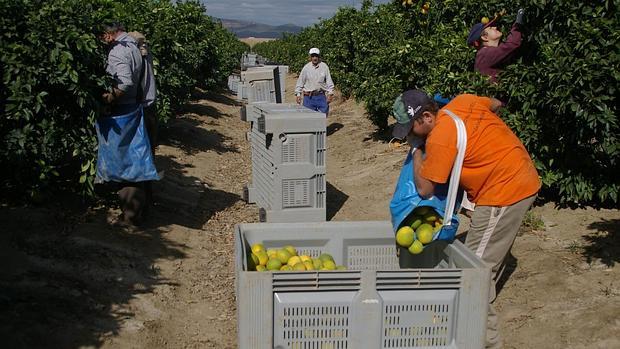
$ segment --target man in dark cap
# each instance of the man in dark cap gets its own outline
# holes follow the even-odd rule
[[[142,116],[142,106],[149,101],[154,102],[154,83],[151,89],[144,90],[144,60],[137,41],[128,34],[122,24],[114,22],[102,26],[101,39],[109,45],[106,68],[106,72],[113,78],[112,88],[101,96],[110,112],[107,118],[98,119],[99,152],[97,177],[99,181],[116,183],[122,212],[118,217],[112,217],[108,220],[111,224],[125,226],[138,225],[144,221],[151,200],[150,179],[158,179],[154,170],[151,149],[134,148],[129,149],[135,142],[136,136],[141,134],[140,127]],[[112,142],[113,133],[117,133],[121,143]],[[114,118],[122,118],[123,122],[119,121],[115,124]],[[107,127],[114,123],[114,127]]]
[[[477,23],[471,29],[467,40],[467,44],[477,49],[474,69],[484,75],[489,76],[491,81],[495,83],[497,74],[508,64],[511,62],[522,42],[522,34],[524,10],[520,8],[517,13],[516,19],[507,38],[504,42],[500,41],[503,35],[503,33],[497,29],[497,24],[498,16],[486,23]]]
[[[541,184],[537,171],[527,151],[519,139],[496,113],[502,104],[499,100],[467,94],[457,96],[439,111],[436,104],[425,92],[417,90],[407,90],[394,101],[393,114],[397,121],[394,127],[393,136],[401,139],[409,136],[413,158],[414,180],[418,194],[425,199],[433,196],[436,184],[447,183],[457,154],[457,127],[451,116],[460,118],[465,125],[467,137],[466,149],[459,183],[475,206],[465,244],[492,269],[487,328],[486,348],[501,348],[501,340],[498,330],[498,319],[492,303],[496,296],[495,281],[505,258],[513,245],[523,218],[534,200]]]

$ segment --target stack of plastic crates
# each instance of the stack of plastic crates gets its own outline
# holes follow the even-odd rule
[[[238,347],[244,349],[299,349],[322,348],[345,349],[430,348],[458,348],[477,349],[484,348],[490,276],[490,270],[482,261],[459,241],[449,244],[440,240],[429,244],[423,253],[417,256],[420,265],[432,266],[407,269],[399,269],[392,228],[389,222],[324,222],[320,223],[258,223],[237,225],[235,229],[235,252],[238,340]],[[338,264],[344,264],[348,270],[339,271],[267,272],[248,271],[247,261],[251,245],[261,243],[267,248],[280,248],[287,245],[295,246],[299,254],[317,257],[322,253],[330,253]]]
[[[258,102],[264,102],[281,103],[283,96],[281,89],[281,80],[278,66],[267,66],[265,67],[253,67],[241,72],[240,83],[241,84],[240,91],[237,96],[238,100],[245,101],[249,103]]]
[[[247,137],[251,145],[252,169],[252,182],[244,189],[244,197],[248,202],[258,204],[260,221],[267,222],[309,222],[326,221],[326,122],[324,114],[316,112],[296,104],[252,103],[243,107],[241,118],[251,124]]]
[[[259,55],[252,53],[247,53],[247,52],[242,55],[241,62],[241,69],[244,70],[250,67],[254,67],[258,65],[259,63]]]
[[[236,95],[238,94],[239,87],[240,81],[240,75],[236,74],[233,74],[228,77],[228,87],[231,92]]]
[[[280,89],[282,98],[282,102],[284,102],[284,98],[286,90],[286,78],[288,74],[289,70],[289,66],[283,65],[277,65],[279,76]],[[266,65],[265,67],[270,67],[270,65]]]

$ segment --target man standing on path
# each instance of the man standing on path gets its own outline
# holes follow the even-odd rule
[[[497,274],[512,246],[524,216],[532,204],[541,185],[536,169],[526,149],[518,138],[496,113],[502,104],[496,99],[464,94],[457,96],[439,111],[432,99],[421,90],[408,90],[399,96],[395,103],[394,116],[397,120],[393,133],[395,138],[415,137],[412,147],[415,187],[422,198],[432,197],[436,184],[447,183],[457,152],[457,127],[450,115],[454,114],[464,122],[467,135],[467,142],[460,180],[460,184],[475,205],[465,244],[492,269],[486,344],[486,348],[501,348],[502,344],[498,329],[498,319],[492,304],[496,295],[495,285]]]
[[[303,94],[303,105],[308,108],[325,113],[327,117],[329,110],[329,104],[333,100],[334,86],[330,73],[329,67],[321,61],[320,52],[318,48],[311,48],[309,52],[310,60],[303,68],[296,83],[295,92],[297,104],[301,104]]]
[[[511,62],[522,42],[522,34],[524,10],[520,8],[517,13],[517,17],[505,42],[500,42],[503,33],[497,29],[496,22],[498,17],[487,23],[477,23],[471,29],[466,43],[478,50],[476,55],[474,69],[484,75],[489,76],[491,81],[495,82],[498,74],[507,65]]]
[[[144,91],[142,81],[145,77],[144,70],[145,66],[142,54],[135,39],[128,35],[120,23],[105,25],[101,39],[110,46],[107,59],[106,72],[113,78],[113,85],[110,91],[103,94],[102,99],[110,111],[109,120],[118,117],[131,120],[123,125],[125,129],[112,131],[108,129],[104,130],[108,137],[99,137],[100,143],[100,156],[98,162],[98,169],[109,178],[103,179],[120,184],[118,192],[122,214],[117,218],[112,219],[109,223],[124,225],[136,225],[142,222],[148,206],[148,196],[145,192],[145,181],[122,179],[128,172],[130,178],[143,178],[142,164],[150,162],[152,168],[152,158],[151,149],[147,150],[148,155],[135,152],[128,148],[134,142],[142,116],[142,110],[141,106],[145,100],[145,94],[154,101],[153,91]],[[111,132],[117,132],[119,137],[124,137],[121,144],[101,143],[102,139],[112,140]],[[99,127],[98,134],[105,125],[103,120]],[[101,153],[102,146],[106,147],[106,151]]]

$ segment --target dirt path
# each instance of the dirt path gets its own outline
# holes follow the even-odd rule
[[[165,171],[165,177],[155,188],[157,204],[152,219],[146,227],[135,231],[120,230],[105,225],[105,218],[110,212],[102,207],[84,211],[72,200],[59,201],[37,209],[0,207],[0,325],[0,337],[9,348],[236,348],[236,336],[232,232],[235,223],[257,221],[257,208],[243,203],[239,194],[250,176],[249,145],[245,140],[246,124],[239,120],[239,107],[229,94],[198,94],[185,112],[171,123],[158,150],[157,166]],[[508,348],[619,348],[620,344],[620,216],[619,210],[557,209],[551,203],[535,208],[533,218],[540,217],[545,226],[520,235],[513,249],[512,272],[498,298],[502,329]],[[385,142],[377,140],[372,125],[363,115],[364,109],[353,102],[336,98],[328,122],[328,218],[335,220],[365,220],[390,219],[387,207],[404,155],[403,151],[391,151]],[[291,92],[295,78],[288,77],[287,87]],[[287,101],[293,100],[289,91]]]

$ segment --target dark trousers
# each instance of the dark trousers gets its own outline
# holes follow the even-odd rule
[[[149,141],[151,145],[151,149],[154,157],[155,149],[157,145],[158,137],[158,123],[157,112],[155,103],[151,104],[153,105],[144,108],[144,120],[148,135]]]
[[[147,181],[143,182],[129,182],[119,183],[118,195],[122,212],[122,219],[125,223],[137,225],[141,224],[148,216],[153,202],[152,181]],[[157,144],[158,126],[158,121],[155,103],[153,105],[144,108],[144,122],[147,131],[152,153],[154,157]]]

